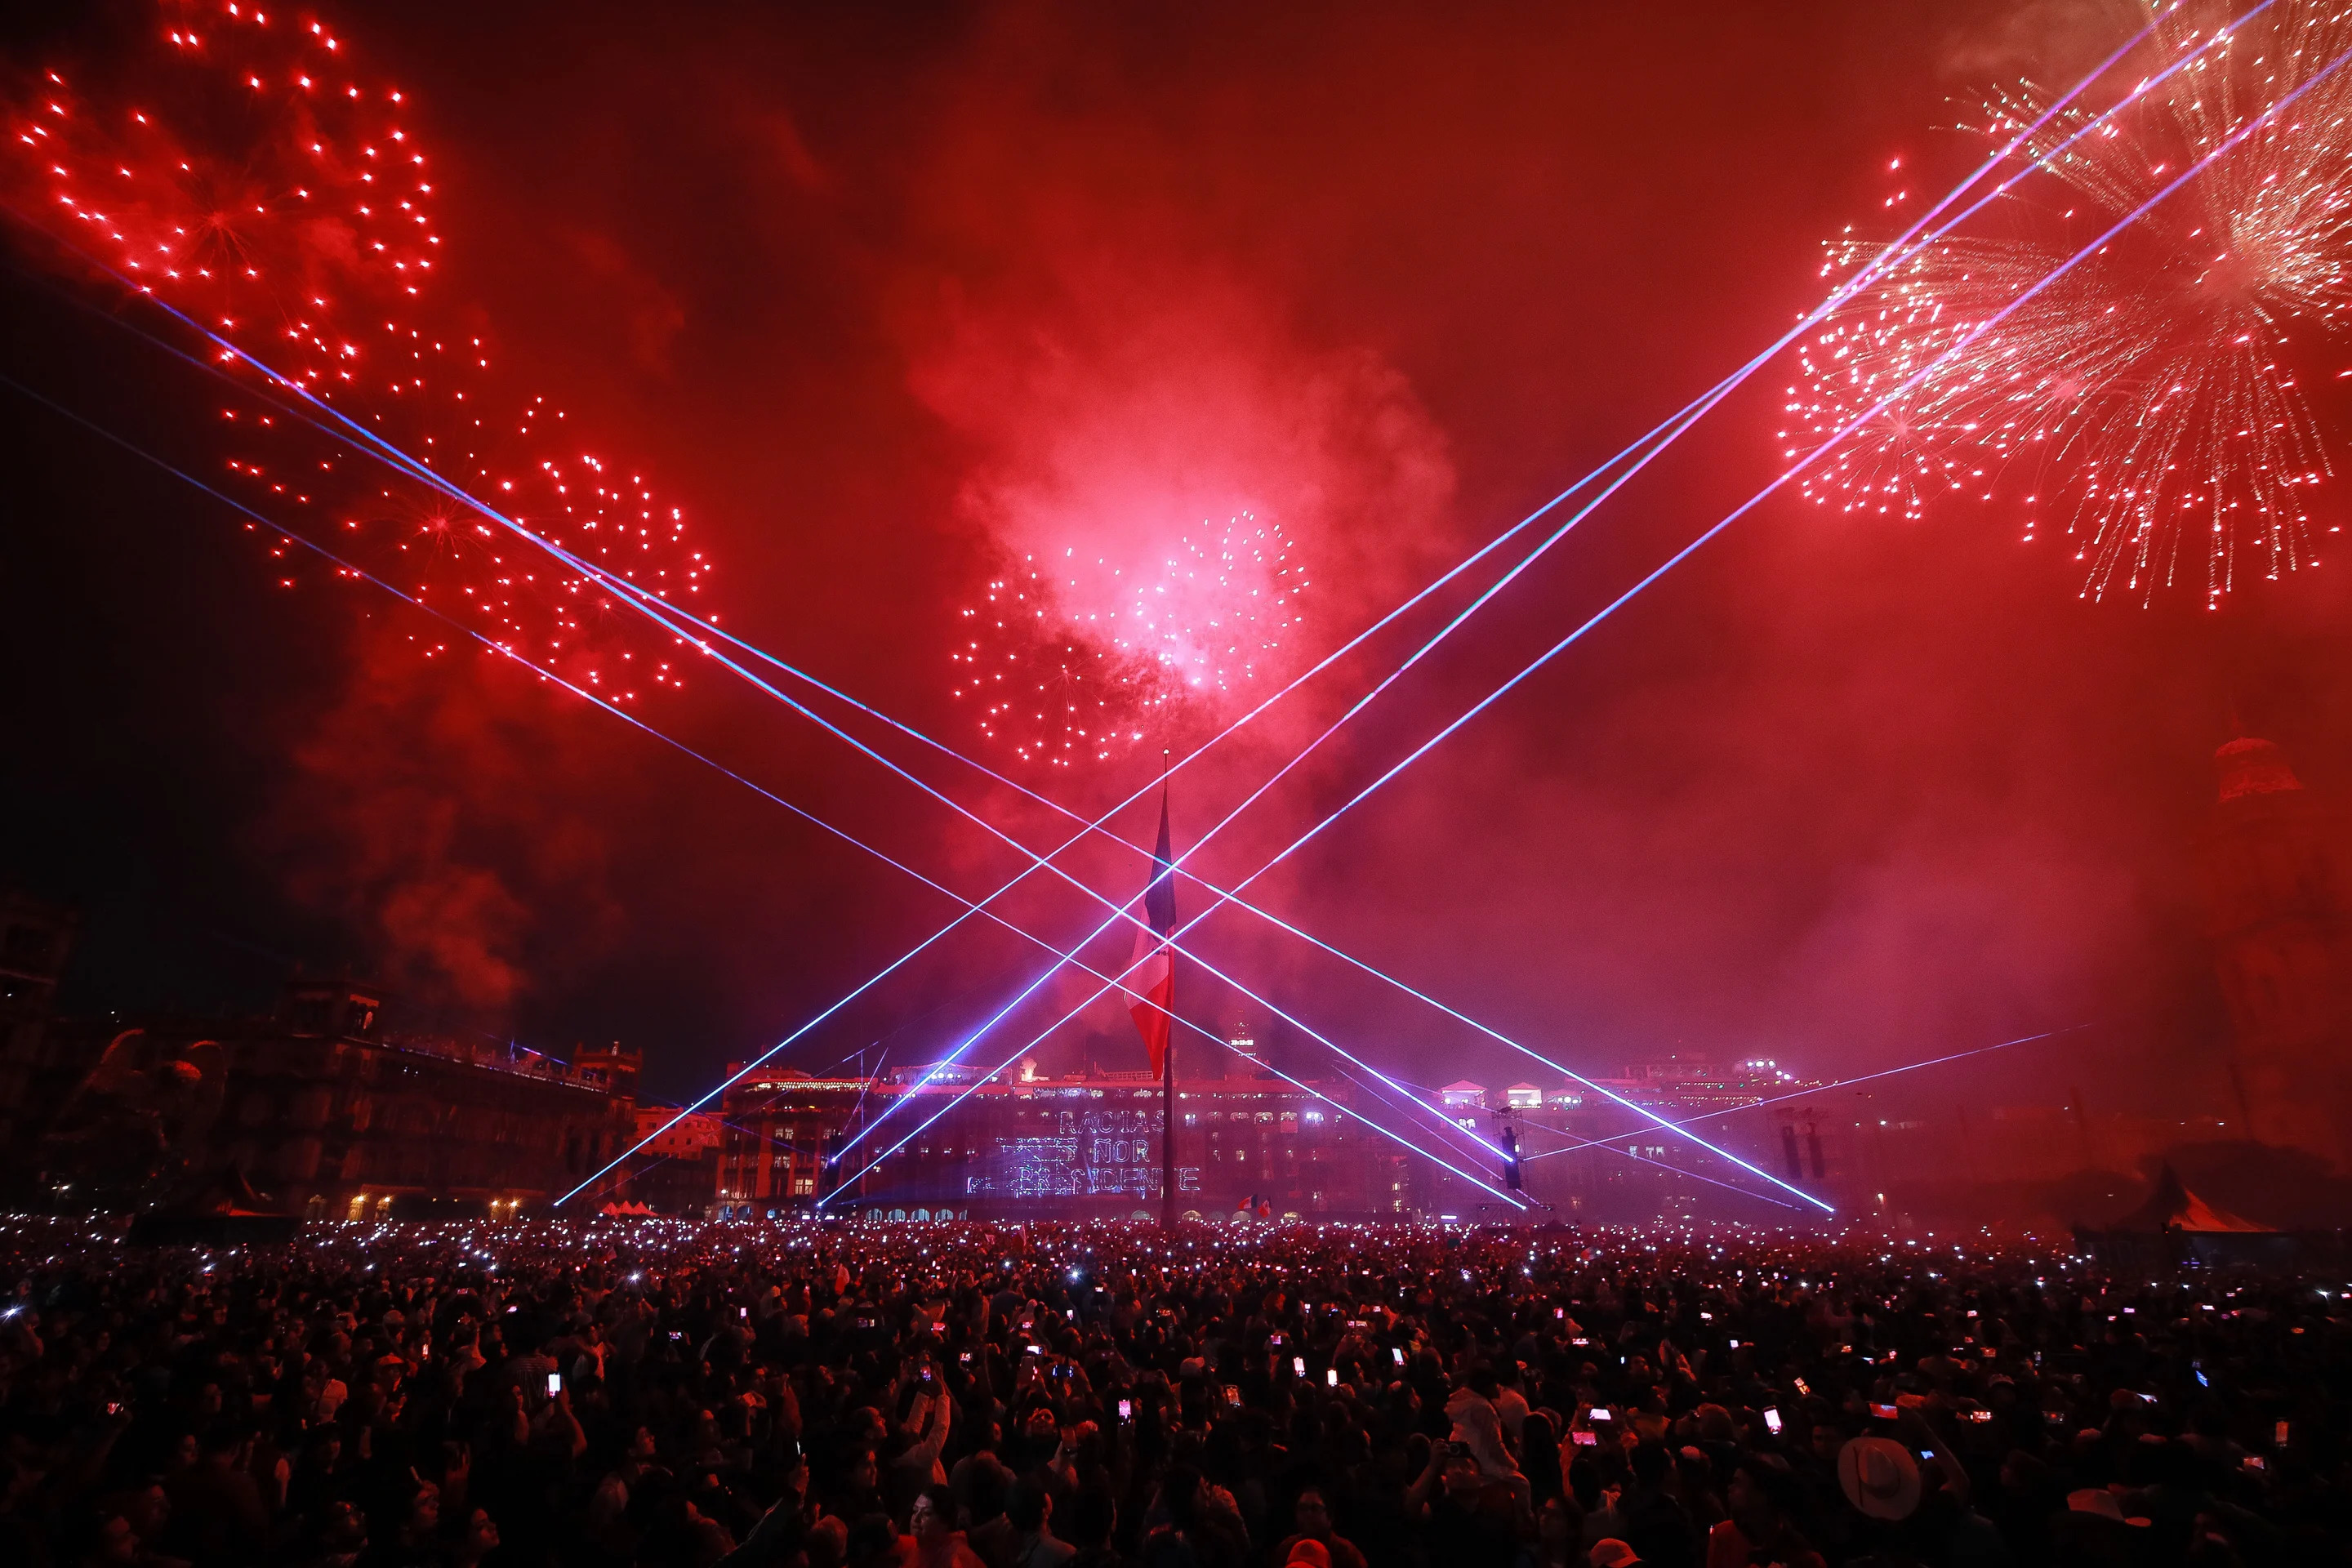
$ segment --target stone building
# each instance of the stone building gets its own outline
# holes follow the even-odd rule
[[[272,1015],[251,1018],[118,1017],[81,1026],[93,1068],[58,1110],[43,1145],[53,1190],[82,1169],[117,1198],[153,1196],[155,1187],[234,1170],[282,1208],[306,1217],[360,1218],[475,1215],[505,1217],[537,1209],[569,1192],[629,1147],[635,1129],[635,1054],[607,1047],[570,1065],[509,1047],[385,1031],[381,992],[342,980],[296,980]],[[602,1188],[580,1195],[592,1208]]]
[[[71,910],[13,890],[0,890],[0,1172],[21,1179],[41,1124],[40,1107],[56,1104],[78,1075],[79,1066],[50,1026],[56,988],[70,952],[79,921]]]
[[[2216,804],[2197,847],[2217,979],[2231,1018],[2235,1095],[2255,1137],[2352,1162],[2352,926],[2347,920],[2343,816],[2335,805],[2304,786],[2279,745],[2242,736],[2219,748]]]

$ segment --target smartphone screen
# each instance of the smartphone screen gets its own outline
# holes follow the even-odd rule
[[[961,1363],[969,1365],[972,1358],[970,1350],[961,1352],[960,1359]]]
[[[1587,1413],[1587,1421],[1597,1423],[1610,1423],[1612,1419],[1611,1413],[1606,1409],[1600,1407],[1590,1407]]]
[[[1872,1415],[1876,1418],[1889,1420],[1895,1419],[1899,1414],[1896,1405],[1872,1403],[1868,1407]]]
[[[1810,1396],[1811,1391],[1809,1385],[1803,1378],[1799,1377],[1792,1380],[1797,1392],[1802,1396]]]
[[[1395,1363],[1400,1366],[1404,1364],[1404,1353],[1402,1348],[1392,1348],[1392,1354]]]
[[[1303,1357],[1293,1356],[1292,1361],[1294,1371],[1294,1375],[1303,1377],[1305,1374],[1306,1363]]]
[[[2278,1420],[2274,1426],[2273,1446],[2284,1448],[2289,1445],[2290,1436],[2290,1423],[2285,1420]]]
[[[1118,1414],[1120,1420],[1124,1421],[1132,1420],[1133,1410],[1131,1398],[1121,1398],[1118,1404]]]
[[[547,1375],[546,1384],[546,1393],[551,1398],[560,1394],[562,1389],[562,1377],[560,1373],[551,1373]]]
[[[1579,1429],[1571,1433],[1572,1444],[1576,1446],[1597,1446],[1598,1442],[1597,1435],[1591,1431]]]
[[[1224,1386],[1224,1397],[1229,1405],[1237,1407],[1242,1404],[1239,1386],[1228,1384]]]
[[[1777,1408],[1768,1408],[1763,1411],[1763,1416],[1768,1431],[1777,1436],[1782,1429],[1782,1419]]]

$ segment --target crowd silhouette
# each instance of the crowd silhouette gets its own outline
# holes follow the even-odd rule
[[[4,1231],[10,1286],[0,1333],[0,1562],[26,1564],[668,1565],[804,1568],[1732,1568],[1751,1564],[2306,1564],[2347,1562],[2347,1324],[2334,1281],[2210,1273],[2118,1279],[2030,1239],[1810,1236],[1729,1226],[1562,1228],[1209,1226],[623,1222],[311,1226],[293,1243],[252,1248],[132,1248],[88,1221],[15,1220]]]

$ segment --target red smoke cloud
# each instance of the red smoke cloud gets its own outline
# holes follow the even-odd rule
[[[1067,549],[1142,563],[1184,530],[1244,510],[1280,521],[1313,573],[1310,616],[1319,637],[1391,598],[1421,572],[1448,529],[1454,475],[1446,440],[1401,372],[1367,346],[1320,347],[1305,342],[1276,304],[1222,270],[1128,248],[1054,255],[1038,287],[1024,291],[946,288],[934,335],[917,351],[910,384],[971,456],[958,498],[959,516],[1002,552],[1059,555]]]
[[[404,12],[413,82],[450,158],[452,297],[480,297],[530,372],[709,529],[728,622],[961,743],[974,737],[946,694],[958,618],[1006,553],[1080,547],[1130,559],[1175,528],[1249,507],[1280,519],[1311,570],[1295,654],[1317,655],[1765,342],[1814,297],[1820,239],[1873,210],[1885,163],[1948,116],[1950,17],[1857,5],[1790,17],[1759,9],[1216,11],[1166,24],[1137,12],[999,9],[934,28],[746,11],[686,26],[656,14]],[[1885,1067],[2032,1027],[2142,1016],[2202,984],[2193,908],[2172,887],[2225,709],[2211,646],[2167,618],[2084,611],[2063,563],[1941,521],[1896,533],[1768,508],[1328,835],[1262,901],[1562,1058],[1595,1070],[1648,1050],[1769,1051],[1822,1072]],[[810,1015],[950,918],[946,901],[684,764],[648,803],[628,775],[652,745],[467,655],[418,667],[362,632],[360,683],[305,731],[271,837],[306,906],[341,911],[411,979],[496,1006],[549,997],[572,1033],[651,1035],[690,1015],[656,1078],[682,1089]],[[1776,419],[1735,405],[1373,710],[1302,784],[1269,801],[1213,868],[1245,870],[1644,571],[1761,482]],[[828,739],[712,673],[662,707],[732,763],[966,890],[995,886],[1012,857]],[[1221,915],[1202,946],[1289,1008],[1415,1081],[1510,1081],[1537,1069],[1290,942]],[[821,1064],[887,1036],[899,1061],[934,1052],[1036,971],[1036,951],[967,931],[798,1058]],[[2252,722],[2290,742],[2315,788],[2352,777],[2339,606],[2326,601],[2232,678]],[[2192,1005],[2128,1040],[2126,1083],[2198,1093],[2215,1058]],[[1180,846],[1272,764],[1263,753],[1178,783]],[[1222,1026],[1244,1016],[1317,1071],[1324,1057],[1188,971],[1179,996]],[[1044,935],[1075,935],[1100,915],[1043,891],[1014,911]],[[1150,758],[1054,784],[1103,804],[1149,780]],[[1142,887],[1141,858],[1113,850],[1073,864],[1122,899]],[[1319,682],[1305,706],[1322,717],[1362,689],[1370,659]],[[1104,1047],[1136,1050],[1114,1006]]]
[[[1173,714],[1153,710],[1153,700],[1171,691],[1190,721],[1226,719],[1275,689],[1329,642],[1405,590],[1449,530],[1454,476],[1447,442],[1402,373],[1369,347],[1308,343],[1277,303],[1221,267],[1181,261],[1144,243],[1038,244],[1040,264],[1007,285],[948,280],[917,324],[909,384],[966,458],[953,520],[1002,583],[1042,574],[1053,587],[1017,603],[973,593],[975,707],[1055,671],[1059,658],[1032,646],[1077,644],[1125,660],[1129,684],[1093,721],[1117,733],[1112,755],[1136,742],[1166,742]],[[1025,733],[991,726],[986,741],[968,727],[959,738],[1004,755]],[[1012,650],[989,629],[1005,615],[1024,617]],[[1233,548],[1271,530],[1282,543],[1261,557]],[[1045,686],[1035,697],[1045,710],[1072,695]],[[1010,658],[1009,681],[988,685]]]
[[[462,645],[431,660],[420,657],[404,626],[368,622],[354,630],[355,662],[350,682],[290,749],[293,767],[262,830],[263,847],[287,860],[292,894],[306,906],[341,917],[360,938],[370,971],[428,1008],[453,1005],[485,1021],[505,1016],[522,996],[593,958],[614,935],[619,910],[606,888],[605,826],[565,798],[564,759],[583,763],[576,729],[563,721],[577,705]]]

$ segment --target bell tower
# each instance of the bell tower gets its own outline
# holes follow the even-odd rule
[[[2347,981],[2351,956],[2339,816],[2304,785],[2275,742],[2242,736],[2226,742],[2216,754],[2218,798],[2198,847],[2209,937],[2231,1026],[2238,1100],[2252,1119],[2252,1134],[2268,1142],[2293,1144],[2344,1161],[2352,1152],[2352,984]]]

